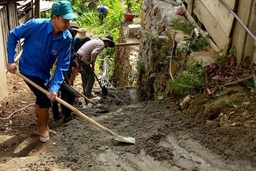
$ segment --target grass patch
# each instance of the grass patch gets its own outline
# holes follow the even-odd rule
[[[197,93],[195,92],[200,92],[204,87],[204,80],[205,70],[201,63],[197,62],[190,62],[186,64],[186,65],[183,72],[180,72],[180,76],[179,74],[175,79],[175,80],[170,82],[170,93],[176,95],[183,96],[183,97],[187,95]]]
[[[190,35],[193,29],[193,26],[189,23],[184,22],[179,19],[176,19],[172,21],[171,24],[172,27],[177,30],[183,31],[185,34]]]

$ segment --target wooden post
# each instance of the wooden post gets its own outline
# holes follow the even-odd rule
[[[40,0],[35,0],[35,17],[37,18],[41,18],[40,13]]]
[[[246,37],[246,41],[243,57],[244,60],[246,56],[250,57],[250,62],[251,62],[255,61],[254,56],[255,47],[254,43],[255,41],[250,34],[247,33]],[[248,29],[252,31],[251,32],[255,35],[256,27],[255,17],[256,7],[255,8],[256,2],[254,1],[253,0],[251,7],[249,18]]]
[[[247,56],[249,56],[251,60],[250,62],[256,63],[256,40],[252,38],[249,34],[247,34],[247,38],[245,47],[244,56],[243,54],[244,58]],[[256,15],[255,17],[256,9],[256,2],[254,1],[253,0],[252,8],[250,16],[249,24],[248,26],[251,31],[255,36],[256,33]]]
[[[244,57],[245,53],[245,49],[247,49],[246,47],[247,35],[249,36],[245,29],[242,26],[238,21],[236,21],[233,33],[233,38],[232,36],[233,42],[232,40],[232,45],[235,46],[235,51],[236,49],[235,55],[237,58],[239,64],[240,64]],[[253,0],[247,0],[245,1],[239,1],[238,5],[237,14],[238,16],[247,27],[248,24],[250,19],[250,15],[253,15],[253,13],[251,14],[252,7],[253,3]],[[252,57],[253,53],[249,55],[248,53],[246,54]],[[250,42],[253,43],[253,42],[254,41]]]
[[[187,10],[190,15],[192,15],[193,11],[194,0],[186,0],[187,4]]]

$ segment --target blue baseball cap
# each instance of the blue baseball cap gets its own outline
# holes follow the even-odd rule
[[[70,2],[66,0],[61,0],[57,2],[55,2],[53,3],[51,11],[51,16],[55,15],[60,16],[65,19],[67,20],[71,20],[78,17],[74,14],[71,6]]]

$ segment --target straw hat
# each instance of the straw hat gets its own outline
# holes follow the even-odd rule
[[[78,31],[79,25],[78,26],[77,22],[73,21],[71,21],[69,26],[75,31]]]
[[[85,28],[82,28],[78,29],[78,31],[76,37],[80,39],[85,39],[86,37],[86,29]]]

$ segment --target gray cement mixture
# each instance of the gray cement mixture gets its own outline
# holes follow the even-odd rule
[[[9,120],[1,120],[1,126],[0,145],[1,149],[0,158],[0,171],[29,171],[33,170],[42,171],[130,171],[147,171],[151,170],[166,171],[179,171],[183,170],[192,171],[225,171],[255,170],[254,159],[245,161],[245,158],[236,158],[237,149],[229,149],[232,153],[228,156],[221,152],[222,148],[228,148],[227,144],[221,144],[213,148],[207,148],[212,146],[206,144],[202,144],[203,140],[208,139],[208,143],[215,138],[224,139],[222,133],[213,137],[208,134],[204,134],[199,130],[207,130],[208,125],[202,124],[198,122],[192,117],[184,114],[175,107],[176,102],[172,100],[160,100],[139,102],[135,88],[125,88],[109,89],[109,95],[105,97],[98,94],[99,98],[96,98],[97,106],[85,108],[80,97],[75,105],[80,111],[96,121],[119,135],[136,138],[135,144],[129,144],[115,141],[112,136],[107,133],[102,131],[81,117],[77,116],[69,122],[64,124],[62,120],[54,121],[51,116],[49,123],[50,127],[55,130],[58,134],[50,134],[51,138],[49,142],[45,143],[40,143],[37,136],[33,134],[35,124],[34,120],[33,107],[28,107],[25,111],[16,114]],[[22,100],[28,103],[33,101],[33,96],[23,83],[19,82],[19,88],[15,92],[27,94],[27,96],[21,96],[9,99],[9,103],[5,102],[1,107],[7,110],[9,106]],[[212,125],[211,130],[216,132],[217,128]]]

